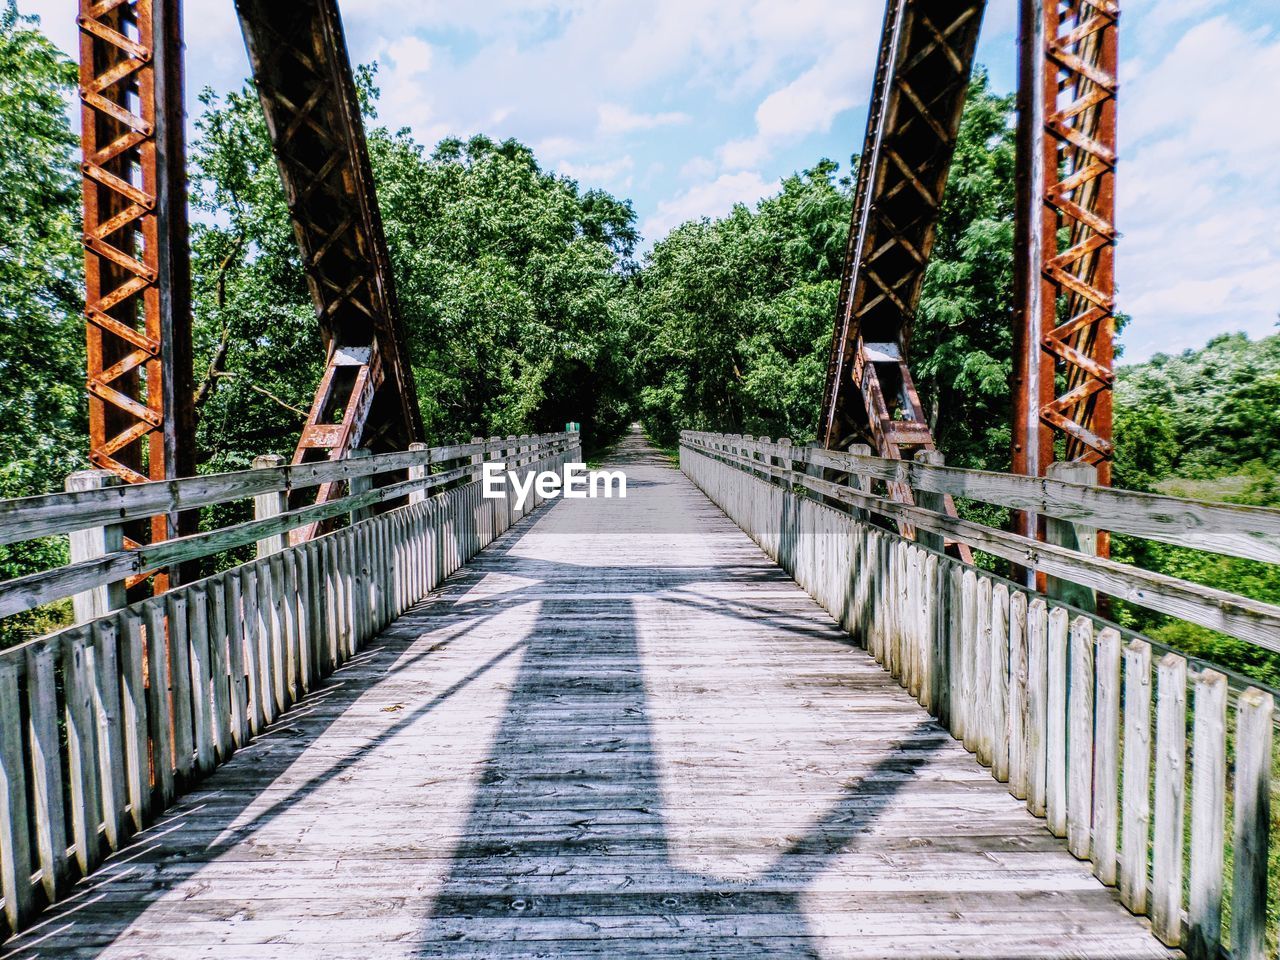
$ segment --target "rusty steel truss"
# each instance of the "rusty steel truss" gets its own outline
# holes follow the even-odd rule
[[[336,0],[300,0],[284,3],[267,0],[235,0],[327,354],[327,364],[294,457],[294,463],[343,458],[358,446],[381,450],[404,449],[423,438],[422,421],[402,333],[389,256],[378,209],[357,96]],[[336,484],[321,487],[319,502],[341,494]]]
[[[864,147],[860,165],[825,388],[820,437],[827,448],[844,449],[852,442],[868,442],[881,456],[899,458],[933,448],[932,435],[907,364],[910,333],[958,132],[985,0],[888,0]]]
[[[81,0],[79,18],[82,121],[87,364],[91,462],[129,482],[168,479],[193,474],[195,456],[192,381],[190,283],[183,113],[180,0]],[[191,518],[161,515],[146,529],[130,529],[130,540],[160,540],[186,531]]]
[[[1020,17],[1019,194],[1016,246],[1018,253],[1015,317],[1013,469],[1019,473],[1043,477],[1054,460],[1080,461],[1097,466],[1100,483],[1109,484],[1112,456],[1112,396],[1113,372],[1116,125],[1118,4],[1112,0],[1022,0]]]

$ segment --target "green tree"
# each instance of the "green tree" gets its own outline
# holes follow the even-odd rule
[[[36,19],[20,16],[11,0],[0,12],[0,181],[0,384],[0,497],[24,496],[59,489],[67,473],[84,465],[85,407],[83,398],[84,350],[81,247],[79,241],[80,194],[75,155],[78,140],[69,127],[66,105],[74,90],[77,69],[40,33]],[[0,577],[16,576],[65,561],[65,546],[58,540],[0,548]],[[40,617],[13,618],[4,625],[0,646],[27,629],[40,629]]]

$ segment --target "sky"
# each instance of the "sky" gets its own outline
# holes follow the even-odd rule
[[[827,156],[846,166],[861,145],[883,10],[882,0],[345,0],[340,2],[352,60],[379,64],[379,123],[408,128],[428,146],[447,136],[514,137],[532,146],[544,166],[633,201],[647,246],[685,219],[719,216],[776,191],[780,179]],[[1117,279],[1119,308],[1134,319],[1121,340],[1127,361],[1201,345],[1216,333],[1243,331],[1256,338],[1276,331],[1280,305],[1280,6],[1273,0],[1129,0],[1121,17]],[[225,90],[239,85],[249,70],[231,0],[187,0],[185,5],[189,114],[202,87]],[[977,56],[998,92],[1012,91],[1015,80],[1016,0],[989,0]],[[65,51],[75,50],[74,0],[18,0],[21,12],[40,15],[44,29]]]

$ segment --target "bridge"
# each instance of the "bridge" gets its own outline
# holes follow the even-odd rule
[[[948,555],[946,539],[998,553],[1018,536],[954,519],[941,502],[949,492],[1040,511],[1082,534],[1082,521],[1277,560],[1280,513],[831,452],[757,438],[685,433],[678,467],[634,430],[605,465],[627,473],[627,497],[568,499],[484,497],[485,462],[526,475],[580,458],[576,434],[499,438],[458,446],[124,487],[114,484],[2,505],[3,540],[74,529],[107,545],[132,515],[254,497],[255,519],[175,541],[160,559],[118,549],[0,587],[0,612],[76,588],[85,623],[0,653],[0,773],[7,790],[2,824],[5,912],[22,931],[3,946],[4,957],[573,957],[578,956],[873,957],[1175,957],[1230,942],[1236,956],[1265,956],[1273,693],[1160,648],[1087,610],[1096,587],[1273,644],[1280,611],[1250,601],[1199,593],[1080,550],[1026,541],[1018,558],[1056,577],[1045,595]],[[253,543],[257,557],[156,597],[113,609],[107,592],[137,565],[184,559]],[[356,491],[329,503],[289,509],[286,492],[343,476]],[[291,546],[287,534],[342,510],[346,526]],[[911,485],[917,507],[890,497],[894,484]],[[408,468],[410,480],[377,487],[380,475]],[[892,524],[909,516],[915,540]]]
[[[1011,473],[948,467],[911,379],[910,332],[937,226],[984,6],[982,0],[888,0],[815,442],[685,430],[676,451],[657,450],[637,427],[609,451],[602,470],[626,474],[626,495],[570,497],[544,475],[586,467],[579,429],[427,446],[337,2],[235,0],[325,352],[325,367],[290,461],[264,454],[248,470],[200,475],[195,467],[180,0],[81,0],[89,463],[57,493],[0,501],[0,546],[68,542],[69,562],[0,581],[0,619],[61,604],[65,626],[0,653],[0,958],[539,957],[1175,957],[1271,960],[1278,930],[1275,689],[1129,630],[1134,607],[1206,628],[1251,648],[1280,653],[1280,607],[1110,558],[1113,535],[1272,565],[1280,563],[1280,511],[1111,489],[1118,4],[1111,0],[1022,2]]]

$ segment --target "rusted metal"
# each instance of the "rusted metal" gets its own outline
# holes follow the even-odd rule
[[[851,442],[869,442],[881,457],[909,458],[919,451],[935,449],[932,434],[907,363],[910,334],[958,133],[985,0],[888,0],[865,140],[860,164],[825,389],[819,435],[827,449],[846,449]],[[895,497],[909,502],[909,489],[892,490]]]
[[[91,462],[131,482],[176,478],[194,473],[195,452],[192,395],[190,284],[183,111],[181,0],[81,0],[79,18],[82,122],[87,365]],[[193,516],[157,516],[146,529],[130,529],[131,539],[157,541],[193,529]]]
[[[1097,465],[1100,484],[1109,485],[1113,455],[1112,430],[1115,210],[1118,3],[1109,0],[1021,0],[1020,19],[1019,158],[1015,324],[1013,466],[1016,473],[1043,477],[1054,460],[1080,461]],[[1020,533],[1036,535],[1026,515],[1019,519]]]
[[[237,9],[328,357],[326,367],[294,456],[295,463],[344,457],[359,446],[379,450],[403,449],[423,438],[423,427],[407,353],[384,234],[377,203],[359,106],[336,0],[301,0],[285,4],[266,0],[236,0]],[[327,484],[319,489],[319,502],[341,495],[337,484]]]
[[[826,384],[820,433],[826,447],[842,449],[855,440],[867,441],[883,456],[904,457],[934,444],[907,362],[910,333],[958,131],[984,5],[983,0],[889,0],[855,197]]]

